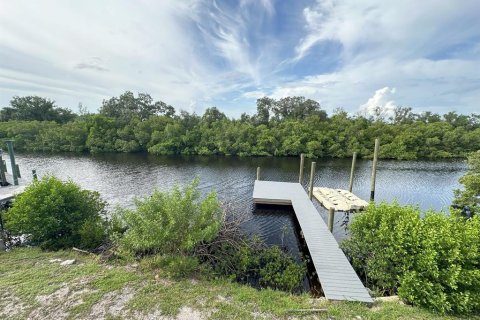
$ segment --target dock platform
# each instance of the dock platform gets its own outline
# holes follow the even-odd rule
[[[324,294],[327,299],[332,300],[340,300],[357,301],[369,303],[373,303],[373,300],[352,267],[335,239],[328,229],[324,221],[300,184],[296,183],[265,181],[256,180],[254,185],[253,196],[254,203],[263,204],[292,205],[299,224],[302,231]]]
[[[14,186],[16,185],[10,185],[8,186],[4,186],[0,187],[0,202],[3,202],[11,200],[18,194],[22,193],[25,189],[27,185]]]
[[[327,209],[333,209],[336,211],[342,211],[347,212],[361,210],[368,206],[369,203],[350,192],[346,190],[340,189],[333,189],[321,187],[314,187],[313,190],[313,196]]]

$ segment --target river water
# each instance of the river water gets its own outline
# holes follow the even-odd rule
[[[205,194],[211,191],[216,191],[220,200],[245,218],[244,229],[246,233],[257,234],[269,244],[276,244],[288,249],[296,260],[300,259],[299,243],[292,207],[255,207],[252,201],[253,184],[256,177],[256,167],[261,166],[261,180],[297,182],[299,171],[299,158],[252,157],[248,158],[224,157],[162,157],[145,154],[109,154],[89,155],[67,154],[17,154],[17,161],[23,174],[23,180],[27,182],[32,180],[31,170],[35,168],[39,176],[53,174],[63,179],[71,179],[86,189],[98,191],[112,210],[116,205],[133,207],[135,197],[146,197],[156,188],[162,190],[169,190],[175,185],[184,185],[190,183],[197,176],[200,180],[199,189]],[[463,160],[450,160],[448,161],[379,161],[377,169],[376,190],[376,201],[384,200],[388,201],[397,200],[402,204],[418,205],[422,210],[447,210],[453,197],[453,190],[461,187],[457,180],[468,170]],[[315,159],[317,166],[314,186],[321,186],[348,189],[351,159]],[[367,201],[370,193],[371,160],[358,159],[356,167],[353,192]],[[351,218],[342,213],[337,213],[335,217],[334,236],[339,242],[347,236],[345,226]],[[307,186],[311,159],[306,159],[304,185]],[[327,221],[327,211],[314,201],[315,205],[323,219]],[[308,278],[304,279],[304,289],[309,290]]]
[[[256,209],[252,202],[253,183],[256,176],[256,167],[261,166],[261,179],[280,181],[298,181],[299,158],[252,157],[248,158],[224,157],[162,157],[145,154],[102,154],[98,155],[46,154],[17,154],[17,160],[26,181],[31,180],[30,170],[35,169],[39,175],[52,174],[64,179],[70,178],[85,188],[98,191],[110,206],[132,206],[134,198],[148,196],[154,189],[169,190],[176,184],[183,185],[189,183],[196,176],[200,178],[200,188],[202,192],[216,191],[221,201],[228,203],[238,212],[246,216],[245,230],[251,233],[257,233],[270,244],[282,244],[290,248],[296,247],[297,241],[292,226],[291,208],[267,208]],[[433,209],[438,210],[447,209],[453,197],[453,189],[459,188],[458,179],[467,169],[466,162],[459,160],[447,161],[380,161],[378,165],[376,189],[376,200],[397,200],[402,204],[414,204],[424,210]],[[350,159],[316,159],[317,167],[314,185],[347,189],[351,163]],[[357,163],[353,191],[362,198],[368,200],[370,189],[371,161],[359,159]],[[345,236],[345,228],[341,225],[347,220],[343,214],[337,214],[334,229],[334,236],[339,240]],[[309,165],[312,160],[306,159],[304,186],[308,184]],[[316,203],[321,216],[326,220],[327,212]]]

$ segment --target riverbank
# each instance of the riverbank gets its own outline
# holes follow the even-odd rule
[[[305,318],[310,319],[459,319],[452,316],[443,316],[397,302],[378,301],[371,307],[355,303],[334,303],[319,299],[312,299],[308,294],[294,295],[272,290],[257,290],[247,286],[220,280],[208,280],[200,274],[197,278],[174,279],[168,276],[168,271],[156,268],[144,262],[106,262],[96,255],[85,255],[72,251],[44,252],[36,248],[21,248],[0,254],[0,318],[5,319],[133,319],[250,319],[254,318],[275,319]],[[469,316],[469,319],[480,319],[480,317]],[[299,310],[313,310],[317,312],[305,312]]]

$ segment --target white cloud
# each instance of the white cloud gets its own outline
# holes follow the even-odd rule
[[[293,94],[303,95],[319,101],[326,110],[331,111],[340,106],[350,112],[356,112],[359,106],[365,103],[378,88],[388,86],[397,88],[396,99],[398,105],[410,106],[421,111],[432,110],[442,113],[463,106],[460,112],[465,113],[478,112],[478,101],[480,101],[480,77],[477,72],[479,63],[475,61],[455,60],[447,60],[433,61],[425,59],[417,59],[400,63],[394,59],[377,59],[366,62],[348,64],[336,72],[305,77],[301,79],[280,84],[271,92],[271,96],[278,98]]]
[[[477,0],[445,1],[427,0],[423,1],[337,0],[313,1],[308,7],[295,10],[300,4],[269,0],[243,0],[234,4],[221,1],[191,0],[186,1],[70,0],[17,1],[0,0],[0,107],[5,106],[13,95],[36,94],[54,99],[62,106],[75,107],[80,100],[93,111],[99,107],[103,99],[118,95],[127,90],[150,93],[154,98],[190,111],[198,111],[215,104],[229,115],[242,113],[247,105],[255,106],[255,99],[266,94],[279,98],[290,95],[302,95],[317,100],[329,111],[340,106],[353,113],[381,87],[397,88],[394,101],[420,110],[477,112],[480,99],[479,49],[480,19]],[[326,54],[333,63],[322,67],[318,62]],[[333,43],[336,48],[333,55],[327,48]]]
[[[443,1],[429,0],[420,1],[412,0],[398,1],[366,0],[362,1],[352,0],[317,0],[315,4],[304,9],[305,26],[307,33],[296,48],[297,59],[303,57],[316,45],[324,41],[338,41],[343,47],[345,57],[351,59],[364,59],[388,55],[400,58],[415,57],[434,54],[441,50],[454,46],[472,38],[478,38],[478,31],[480,24],[478,12],[479,5],[477,0],[465,0],[461,2],[450,0]]]
[[[382,116],[386,117],[393,116],[394,111],[397,106],[394,100],[391,100],[391,98],[395,93],[396,89],[394,88],[385,87],[375,91],[374,95],[368,99],[366,103],[360,106],[360,110],[362,114],[364,114],[368,116],[372,115],[376,115],[380,110],[382,115]]]
[[[5,105],[12,95],[38,94],[51,96],[61,105],[75,106],[80,100],[92,110],[99,108],[102,99],[130,90],[150,93],[156,99],[160,99],[177,107],[191,110],[200,104],[206,104],[212,99],[257,77],[256,65],[249,57],[248,43],[243,37],[245,18],[238,16],[235,21],[230,21],[231,16],[216,12],[210,21],[216,21],[215,35],[209,30],[211,37],[210,42],[199,41],[195,23],[202,20],[199,15],[206,7],[196,1],[143,1],[139,2],[123,1],[104,2],[92,1],[69,1],[49,0],[36,2],[20,1],[1,1],[0,19],[2,31],[0,35],[0,81],[1,103]],[[213,46],[217,48],[219,55],[231,62],[233,66],[227,69],[219,68],[203,54]],[[270,1],[263,1],[264,10],[272,10]]]
[[[478,102],[480,98],[480,58],[478,54],[478,39],[480,39],[480,17],[478,9],[478,1],[470,0],[460,2],[451,0],[438,2],[434,0],[419,1],[411,0],[397,2],[376,0],[342,0],[336,1],[318,0],[303,10],[305,33],[296,46],[296,55],[293,61],[315,59],[319,54],[315,49],[333,42],[341,48],[337,58],[339,62],[334,71],[306,76],[296,80],[278,84],[272,92],[273,96],[283,96],[292,93],[300,93],[319,101],[330,110],[340,106],[352,112],[369,98],[371,93],[387,85],[398,89],[398,104],[412,106],[416,109],[444,112],[455,110],[465,113],[478,112]]]
[[[104,98],[121,93],[126,90],[149,92],[158,99],[162,99],[169,103],[182,105],[184,101],[205,96],[207,91],[212,89],[206,84],[209,80],[209,70],[194,54],[193,38],[187,33],[189,9],[171,2],[139,2],[117,1],[113,3],[92,1],[44,1],[40,2],[22,1],[3,1],[0,16],[2,27],[0,50],[6,58],[0,62],[3,78],[1,85],[2,89],[19,95],[37,93],[32,89],[55,83],[45,94],[53,91],[53,96],[59,103],[72,104],[71,101],[77,98],[93,110],[99,107],[100,101],[98,94]],[[10,82],[15,79],[28,85],[16,86]],[[88,86],[98,87],[94,94]]]

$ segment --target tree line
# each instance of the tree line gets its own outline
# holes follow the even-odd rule
[[[78,114],[64,108],[57,107],[54,101],[36,96],[13,97],[9,105],[0,111],[0,138],[14,138],[16,149],[28,151],[71,152],[147,152],[158,155],[221,155],[244,156],[295,156],[305,152],[309,157],[350,157],[354,151],[361,157],[371,157],[375,138],[381,138],[380,158],[410,160],[411,159],[464,157],[469,153],[480,149],[480,114],[466,115],[450,112],[442,115],[432,112],[414,113],[411,108],[397,107],[392,115],[387,116],[382,108],[377,108],[373,115],[351,115],[341,109],[337,109],[329,116],[316,101],[302,97],[288,97],[277,100],[266,97],[257,100],[257,111],[254,115],[243,114],[237,119],[228,118],[225,114],[215,107],[208,108],[202,115],[181,111],[161,101],[154,101],[149,94],[140,93],[136,96],[128,91],[121,95],[104,101],[98,113],[87,113],[82,107]]]

